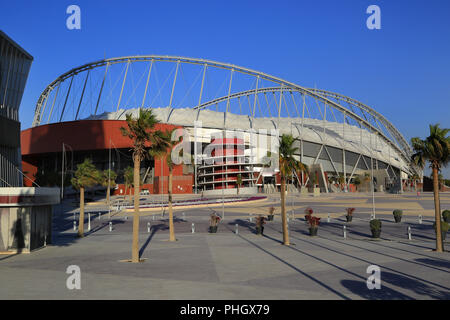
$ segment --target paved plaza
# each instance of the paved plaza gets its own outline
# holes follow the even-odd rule
[[[108,212],[103,205],[87,206],[87,212],[91,212],[91,230],[87,232],[87,219],[85,224],[86,238],[76,239],[72,220],[77,210],[72,200],[66,200],[62,205],[55,207],[52,245],[28,254],[0,255],[0,299],[410,299],[450,299],[450,255],[448,251],[438,254],[432,250],[435,246],[433,223],[434,219],[433,198],[431,193],[420,195],[406,193],[401,195],[375,194],[376,217],[382,220],[381,240],[371,239],[369,222],[372,211],[372,198],[370,194],[333,194],[316,197],[301,195],[288,196],[287,205],[291,246],[282,246],[279,194],[269,195],[267,200],[251,204],[236,204],[223,207],[225,218],[219,225],[217,234],[208,234],[208,219],[212,209],[222,216],[222,206],[210,208],[184,208],[175,211],[176,242],[168,242],[168,214],[160,211],[144,213],[140,221],[140,242],[142,263],[134,264],[120,261],[131,258],[132,218],[121,214],[112,215],[113,231],[109,230]],[[310,237],[302,214],[308,206],[322,219],[317,237]],[[255,235],[254,217],[258,214],[267,214],[271,205],[276,208],[274,221],[265,225],[264,236]],[[81,290],[68,290],[66,268],[71,265],[78,265],[81,271]],[[370,275],[366,271],[371,264],[381,268],[381,289],[368,290],[366,281]],[[345,223],[345,207],[356,207],[352,223]],[[394,223],[392,212],[396,208],[404,211],[402,223]],[[442,209],[450,208],[450,194],[444,193],[440,195]],[[407,227],[411,227],[412,239],[408,240]],[[445,246],[449,251],[450,243],[447,239]],[[344,225],[347,237],[343,237]]]

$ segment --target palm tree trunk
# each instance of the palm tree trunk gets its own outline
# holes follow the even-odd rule
[[[285,178],[282,174],[281,177],[281,188],[280,192],[281,196],[281,215],[282,219],[283,237],[283,244],[286,245],[290,245],[288,231],[287,223],[285,199],[286,198],[285,194],[285,190],[286,184]]]
[[[173,218],[172,199],[172,179],[173,173],[172,175],[172,170],[171,166],[169,166],[169,170],[168,189],[168,196],[169,216],[169,225],[170,241],[176,241],[175,237],[174,228]]]
[[[438,168],[434,166],[433,166],[432,170],[433,174],[433,185],[435,210],[436,236],[436,251],[439,252],[443,252],[443,246],[441,230],[440,204],[439,197],[439,187],[438,172]]]
[[[108,183],[107,189],[107,193],[106,198],[108,206],[109,208],[110,204],[110,187]]]
[[[133,161],[134,159],[134,205],[133,226],[133,230],[132,253],[132,263],[139,263],[139,200],[140,178],[140,159],[138,155],[135,155]]]
[[[78,233],[78,237],[84,237],[84,187],[80,187],[80,207],[79,222]]]

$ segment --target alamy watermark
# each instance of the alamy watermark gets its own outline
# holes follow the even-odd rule
[[[66,282],[66,287],[70,290],[76,289],[79,290],[81,289],[81,270],[79,266],[75,265],[71,265],[67,267],[66,272],[66,273],[70,275],[67,279]]]
[[[369,30],[372,30],[377,29],[377,30],[381,29],[381,10],[379,6],[377,5],[371,5],[367,8],[366,13],[368,14],[372,14],[367,18],[366,23],[366,25]]]
[[[69,30],[73,30],[75,29],[80,30],[81,28],[81,10],[79,6],[77,5],[69,5],[66,10],[66,13],[71,15],[66,19],[66,26]]]
[[[375,265],[370,265],[365,272],[371,275],[367,278],[366,284],[368,289],[370,290],[377,289],[381,289],[381,271],[379,266]]]

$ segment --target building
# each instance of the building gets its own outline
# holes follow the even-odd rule
[[[0,30],[0,252],[28,252],[51,243],[52,219],[52,205],[59,202],[59,189],[26,187],[22,187],[25,176],[22,172],[21,163],[19,108],[33,57]]]
[[[28,75],[33,59],[34,58],[0,30],[0,187],[18,187],[22,186],[22,176],[20,172],[21,162],[19,108]]]
[[[244,67],[202,59],[152,55],[104,59],[75,68],[61,75],[46,87],[38,99],[32,127],[21,132],[23,167],[34,175],[58,174],[53,183],[67,179],[78,164],[86,157],[92,158],[99,169],[111,168],[119,172],[117,193],[124,193],[120,172],[131,164],[130,141],[120,136],[119,127],[125,125],[125,114],[137,116],[139,108],[152,108],[160,122],[159,129],[183,128],[193,162],[177,165],[174,174],[174,193],[202,192],[206,194],[237,194],[238,186],[241,193],[276,192],[280,182],[278,168],[272,165],[276,160],[276,142],[281,134],[291,134],[296,138],[297,158],[310,167],[309,174],[295,172],[290,182],[290,188],[295,191],[302,187],[319,186],[322,192],[356,191],[356,180],[364,182],[373,180],[376,191],[400,191],[405,180],[414,173],[422,173],[410,163],[411,147],[394,125],[374,109],[361,102],[338,93],[303,87],[286,80]],[[142,164],[141,173],[145,188],[151,193],[166,193],[168,171],[164,161],[149,159]],[[141,77],[132,78],[132,73]]]

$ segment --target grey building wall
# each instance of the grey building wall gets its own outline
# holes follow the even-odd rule
[[[0,187],[18,187],[22,186],[23,180],[21,174],[17,169],[21,170],[20,141],[20,133],[19,108],[32,61],[33,57],[29,54],[4,33],[0,29]]]

